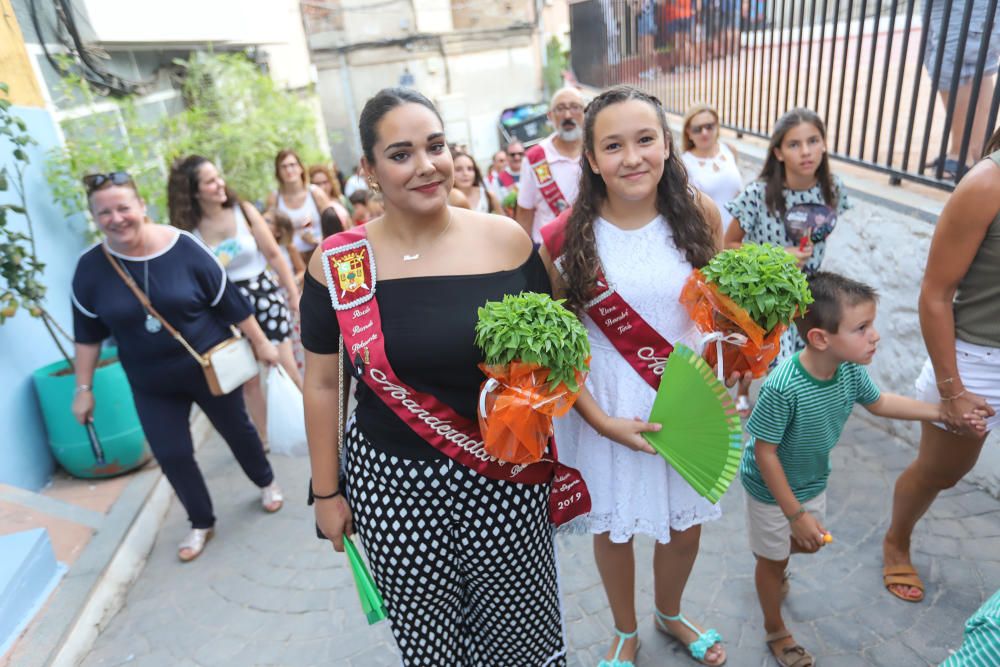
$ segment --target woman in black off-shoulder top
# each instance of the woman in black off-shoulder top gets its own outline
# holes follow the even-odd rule
[[[339,328],[322,269],[322,253],[315,254],[309,268],[301,302],[302,340],[306,351],[305,400],[317,525],[340,552],[344,533],[357,528],[385,603],[404,664],[505,667],[566,664],[552,533],[548,517],[548,485],[495,481],[445,456],[414,432],[363,383],[359,383],[356,412],[347,422],[344,464],[350,499],[339,493],[337,435],[340,401],[338,377]],[[385,215],[365,225],[377,264],[376,301],[380,312],[388,361],[402,382],[447,404],[473,421],[483,375],[477,366],[484,358],[474,343],[477,309],[489,301],[525,291],[550,292],[549,278],[527,234],[511,219],[446,206],[453,179],[453,164],[438,113],[428,99],[409,89],[384,89],[367,103],[360,120],[364,168],[372,186],[384,195]]]

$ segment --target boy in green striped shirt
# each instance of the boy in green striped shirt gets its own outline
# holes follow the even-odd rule
[[[982,607],[969,618],[965,625],[964,640],[958,650],[942,663],[939,667],[997,667],[1000,663],[1000,589],[982,605]]]
[[[790,553],[814,553],[823,546],[828,534],[824,527],[825,491],[830,471],[830,452],[839,438],[856,402],[874,415],[890,418],[929,421],[940,421],[940,406],[893,394],[881,393],[864,368],[872,361],[879,338],[875,325],[877,294],[873,288],[833,273],[817,272],[809,281],[814,300],[807,313],[795,323],[807,347],[778,366],[764,383],[746,429],[751,436],[739,468],[746,493],[748,529],[751,547],[757,559],[755,582],[764,617],[767,644],[781,666],[811,667],[814,660],[786,629],[781,614],[784,579]],[[968,421],[985,430],[983,418],[971,414]]]

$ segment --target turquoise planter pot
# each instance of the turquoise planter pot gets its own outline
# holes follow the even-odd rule
[[[102,353],[101,360],[116,359],[113,363],[97,367],[92,384],[96,402],[93,425],[96,442],[92,442],[88,429],[78,423],[71,413],[76,378],[72,373],[58,374],[69,369],[66,361],[60,361],[36,370],[32,375],[53,455],[62,467],[73,476],[85,478],[102,478],[114,476],[139,467],[151,457],[134,405],[131,389],[121,364],[116,360],[117,350],[110,347]],[[98,454],[103,454],[103,462],[98,459]]]

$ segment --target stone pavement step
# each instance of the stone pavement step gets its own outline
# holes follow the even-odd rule
[[[308,461],[278,457],[272,459],[288,500],[279,514],[269,516],[260,509],[258,492],[243,476],[225,446],[216,437],[198,453],[216,505],[219,531],[200,559],[190,564],[179,563],[174,552],[188,525],[175,502],[143,572],[128,594],[124,607],[103,631],[82,666],[168,666],[330,665],[364,667],[399,664],[387,623],[367,627],[344,556],[312,536],[311,509],[304,505]],[[858,419],[851,420],[835,452],[827,523],[836,541],[819,555],[792,558],[792,588],[785,610],[792,631],[825,667],[904,667],[937,664],[960,642],[964,620],[1000,585],[1000,501],[964,482],[938,500],[914,537],[914,559],[928,586],[926,602],[916,605],[899,601],[884,592],[881,584],[880,541],[888,520],[892,482],[913,455],[912,449]],[[769,665],[753,583],[753,558],[746,545],[742,488],[736,483],[723,500],[724,518],[705,527],[699,557],[685,595],[685,613],[696,622],[716,628],[724,635],[733,667]],[[558,544],[570,666],[593,667],[611,642],[611,620],[587,536],[559,535]],[[652,625],[651,540],[638,538],[636,546],[641,648],[637,665],[694,664],[681,647],[657,634]]]

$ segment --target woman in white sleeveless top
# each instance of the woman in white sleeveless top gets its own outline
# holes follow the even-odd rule
[[[732,218],[724,205],[733,199],[743,190],[743,181],[736,162],[736,155],[733,149],[719,141],[719,117],[714,108],[704,104],[696,104],[685,113],[682,137],[682,159],[687,169],[690,183],[710,197],[716,205],[722,217],[723,229],[727,228]]]
[[[301,376],[296,366],[291,343],[292,315],[298,312],[299,290],[292,272],[265,220],[253,206],[241,202],[227,186],[214,164],[202,156],[192,155],[175,162],[171,170],[168,188],[170,224],[192,233],[210,249],[225,269],[228,277],[253,306],[256,318],[268,339],[278,347],[280,364],[301,388]],[[255,378],[243,385],[248,412],[266,443],[267,414],[265,397],[259,378]],[[277,283],[268,271],[268,263],[279,274]],[[285,289],[287,300],[279,290],[279,285]]]
[[[297,153],[291,149],[283,149],[277,155],[275,161],[275,172],[278,183],[278,190],[269,195],[265,210],[278,210],[286,214],[291,220],[295,229],[294,245],[299,250],[307,264],[312,252],[322,240],[320,227],[321,215],[330,205],[329,197],[319,188],[309,184],[306,171]]]
[[[499,204],[494,194],[486,188],[480,169],[473,158],[464,152],[453,152],[454,166],[454,189],[462,193],[468,202],[470,209],[481,212],[503,214]]]

